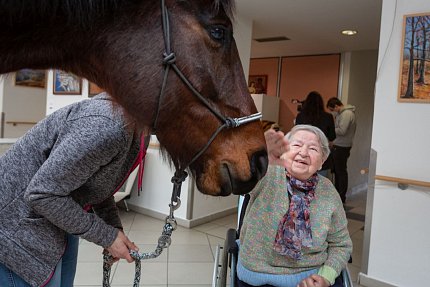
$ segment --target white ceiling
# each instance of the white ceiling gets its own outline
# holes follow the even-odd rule
[[[291,39],[286,41],[261,43],[253,40],[251,48],[251,58],[286,56],[326,54],[361,50],[378,49],[382,0],[236,0],[236,12],[241,18],[253,20],[253,39],[258,38],[285,36]],[[357,35],[348,37],[341,34],[342,29],[353,29],[358,31]]]

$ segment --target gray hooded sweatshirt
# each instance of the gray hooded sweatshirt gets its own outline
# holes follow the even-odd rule
[[[344,147],[352,147],[355,133],[356,129],[355,106],[349,105],[343,106],[343,108],[335,118],[335,126],[336,138],[334,141],[334,145]]]
[[[32,286],[42,286],[48,281],[65,249],[66,243],[66,233],[73,234],[104,247],[110,246],[116,237],[121,224],[113,196],[114,191],[124,178],[136,159],[139,149],[139,136],[134,130],[134,124],[127,121],[119,107],[113,109],[112,101],[105,93],[92,99],[70,105],[55,112],[37,124],[14,144],[0,159],[1,180],[0,185],[0,262],[20,276]],[[91,205],[96,213],[88,213],[83,209]]]

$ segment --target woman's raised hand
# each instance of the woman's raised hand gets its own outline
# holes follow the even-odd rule
[[[273,129],[270,129],[264,133],[267,147],[269,162],[269,164],[276,165],[284,166],[285,168],[285,161],[281,158],[282,154],[286,152],[288,148],[288,142],[285,138],[283,132],[279,131],[278,132]]]

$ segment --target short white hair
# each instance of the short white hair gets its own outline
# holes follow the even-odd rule
[[[322,151],[322,156],[323,162],[327,159],[330,153],[330,150],[328,140],[324,133],[317,127],[311,125],[307,125],[302,124],[294,126],[286,135],[285,138],[290,142],[294,135],[297,131],[308,131],[316,135],[319,141]]]

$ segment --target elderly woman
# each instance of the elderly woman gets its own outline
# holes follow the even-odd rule
[[[341,200],[335,188],[328,179],[317,174],[330,152],[327,139],[322,131],[316,127],[308,125],[297,125],[283,138],[282,132],[269,131],[265,133],[268,147],[270,165],[267,174],[252,192],[240,236],[239,260],[237,270],[240,286],[320,287],[335,286],[335,280],[346,265],[352,251],[352,243],[347,228],[347,221]]]

